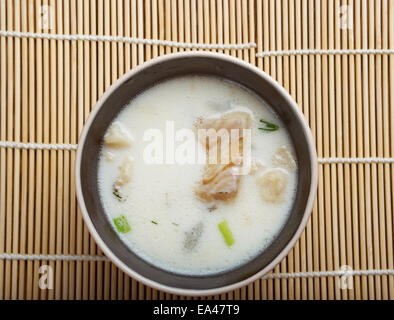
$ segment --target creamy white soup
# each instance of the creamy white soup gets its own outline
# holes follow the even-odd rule
[[[104,209],[115,230],[132,251],[153,265],[177,273],[196,275],[215,273],[234,268],[254,258],[270,244],[284,225],[292,207],[297,186],[297,162],[289,134],[277,115],[256,95],[234,83],[212,77],[198,76],[188,76],[173,79],[160,83],[144,91],[124,107],[105,134],[99,162],[98,179],[100,197]],[[212,131],[224,134],[211,141]],[[227,149],[227,159],[221,160]],[[215,147],[217,151],[216,155],[210,153]],[[199,134],[208,132],[207,136]]]

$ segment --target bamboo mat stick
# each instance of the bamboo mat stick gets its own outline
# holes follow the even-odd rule
[[[338,252],[335,251],[338,245],[337,241],[338,237],[337,204],[337,178],[336,174],[337,170],[337,164],[327,168],[327,183],[329,192],[326,192],[327,213],[326,218],[330,223],[326,233],[328,246],[327,247],[327,267],[329,271],[333,270],[336,266],[335,262],[338,258]],[[329,156],[336,155],[336,134],[337,126],[335,117],[337,105],[336,106],[335,89],[335,70],[336,58],[331,54],[328,58],[329,73],[328,82],[329,97],[328,98],[327,112],[329,115],[329,146],[327,149]],[[334,37],[335,39],[334,2],[328,2],[328,25],[327,29],[328,35],[328,48],[334,48],[335,46]],[[330,276],[328,279],[328,299],[333,300],[335,296],[334,279]]]
[[[257,52],[262,52],[263,50],[263,26],[262,15],[263,17],[262,10],[263,12],[262,4],[262,0],[257,0],[256,3],[256,33],[257,41],[256,39],[257,45]],[[263,59],[257,59],[257,66],[261,69],[263,69]],[[288,22],[283,22],[286,23]]]
[[[177,17],[179,21],[178,22],[178,32],[179,38],[178,38],[180,42],[185,42],[185,9],[184,7],[185,5],[183,0],[179,0],[176,2],[178,10],[176,12]],[[179,48],[179,51],[182,52],[186,49],[183,48]]]
[[[228,12],[227,10],[228,15],[229,27],[228,31],[229,35],[229,40],[231,44],[235,43],[236,41],[236,26],[235,22],[236,18],[235,5],[235,0],[229,0],[229,2],[227,6],[228,8]],[[231,51],[230,49],[230,53],[232,56],[236,56],[237,53],[236,50],[232,49]]]
[[[312,230],[312,233],[308,248],[308,270],[311,271],[317,270],[319,263],[318,242],[318,220],[317,201],[315,200],[309,224]],[[316,93],[315,89],[316,85],[315,70],[315,57],[311,56],[309,59],[310,81],[309,79],[310,111],[310,125],[312,134],[316,145],[317,138],[316,125],[317,121],[316,110]],[[308,36],[309,47],[315,47],[315,12],[314,1],[310,1],[308,4],[308,30],[309,38]],[[320,282],[309,278],[308,281],[308,299],[315,299],[314,284],[317,286]]]
[[[392,148],[390,153],[390,141],[393,143],[390,137],[393,137],[394,129],[394,124],[392,120],[394,117],[392,113],[390,113],[390,105],[392,109],[394,100],[391,94],[389,99],[389,92],[393,92],[394,85],[393,82],[392,73],[388,74],[389,67],[393,70],[393,55],[390,55],[390,61],[387,56],[383,58],[383,97],[384,139],[384,156],[394,154],[394,148]],[[385,206],[386,208],[385,221],[381,221],[386,225],[387,239],[386,238],[387,250],[382,253],[387,252],[387,267],[392,268],[394,264],[394,260],[393,255],[394,251],[393,246],[393,219],[392,214],[393,207],[391,202],[392,188],[390,181],[390,167],[385,164]],[[383,48],[392,48],[394,45],[394,24],[393,20],[394,14],[394,2],[392,1],[384,0],[382,4],[382,12],[383,14],[382,23],[384,27],[383,32],[383,40],[382,42]],[[394,299],[394,276],[388,276],[388,299]]]
[[[234,15],[229,16],[232,18],[235,16],[234,22],[235,28],[235,39],[234,43],[241,43],[242,41],[242,15],[241,2],[240,0],[236,0],[234,4],[234,11],[235,9]],[[242,50],[236,50],[236,56],[241,59],[243,59],[243,54]]]
[[[348,83],[354,84],[348,86],[345,84],[343,95],[344,104],[344,110],[349,110],[344,112],[344,156],[356,156],[356,144],[355,125],[356,121],[355,114],[355,74],[354,57],[350,55],[348,66],[349,64]],[[351,165],[345,164],[345,210],[346,232],[346,265],[350,266],[354,266],[353,259],[353,254],[354,250],[352,240],[354,234],[357,234],[357,230],[354,230],[352,225],[353,201],[353,195],[352,190],[355,190],[353,182],[353,177],[356,177],[356,166],[352,164]],[[342,46],[349,49],[354,48],[354,19],[353,15],[349,13],[347,23],[348,29],[344,29],[342,33]],[[343,64],[343,70],[344,80],[347,76],[347,67],[345,71],[347,59],[342,58]],[[353,0],[348,0],[348,2],[342,0],[343,5],[347,5],[353,11]],[[346,291],[349,299],[355,299],[354,295],[355,289]],[[353,288],[356,284],[353,278]],[[348,91],[348,99],[345,97]],[[348,108],[346,105],[347,101],[349,103]],[[347,121],[347,114],[348,114],[349,119]]]
[[[249,43],[249,22],[252,22],[248,20],[248,5],[247,1],[241,1],[242,7],[242,37],[241,41],[245,41],[245,43]],[[243,51],[243,59],[248,62],[250,63],[251,62],[249,53],[249,49],[245,48]],[[254,41],[254,40],[255,39],[251,40]]]
[[[43,112],[42,107],[43,103],[42,90],[42,40],[37,40],[36,43],[36,86],[35,90],[36,94],[36,109],[34,110],[36,115],[36,129],[36,140],[39,144],[43,142],[42,131],[42,118],[37,115],[42,115]],[[42,202],[41,198],[42,194],[41,192],[36,192],[35,205],[35,234],[41,234],[41,218]],[[42,157],[43,151],[36,152],[36,181],[35,190],[42,190]],[[33,299],[39,299],[38,277],[39,261],[34,261],[33,280],[34,285],[33,290]],[[34,252],[41,252],[41,246],[40,237],[35,237],[34,246]],[[35,8],[35,15],[37,15],[40,9],[40,4],[37,0]],[[36,31],[41,27],[38,21],[36,21]]]
[[[375,210],[373,223],[374,225],[375,234],[374,241],[376,241],[375,246],[378,250],[375,255],[374,266],[380,268],[387,263],[384,262],[386,254],[380,254],[385,251],[385,227],[383,223],[384,219],[384,171],[383,173],[384,165],[380,164],[374,167],[376,168],[376,177],[375,183],[376,187],[375,192],[375,202],[374,206]],[[376,107],[376,120],[378,125],[375,125],[376,138],[375,153],[377,155],[383,156],[383,139],[382,96],[382,56],[378,55],[375,57],[376,67],[375,77],[376,95],[375,103]],[[377,48],[382,48],[382,41],[381,8],[382,4],[380,0],[375,2],[375,31],[376,37],[373,45]],[[380,289],[377,293],[377,298],[382,299],[387,298],[387,277],[382,277],[378,279],[375,278],[377,288],[380,285]]]
[[[28,187],[29,191],[28,200],[28,209],[27,234],[27,253],[32,255],[34,248],[34,236],[35,206],[35,151],[29,149],[29,182]],[[29,106],[28,108],[29,124],[28,122],[29,130],[29,140],[36,141],[35,112],[36,112],[35,103],[35,42],[33,39],[29,39],[29,44],[28,71],[29,75],[28,82],[29,89],[28,90],[28,102]],[[26,299],[33,299],[33,261],[27,261],[26,292]],[[28,5],[28,31],[34,31],[35,29],[33,17],[35,9],[33,3],[29,2]]]
[[[387,220],[388,230],[390,237],[388,240],[388,250],[389,266],[393,267],[394,263],[394,259],[393,254],[394,253],[393,246],[393,235],[392,230],[393,226],[392,224],[394,217],[388,215]],[[390,0],[389,5],[389,19],[388,17],[389,25],[389,40],[388,42],[389,48],[394,48],[394,1]],[[390,116],[390,137],[394,137],[394,115],[391,111]],[[394,299],[394,277],[390,275],[390,299]],[[394,92],[394,74],[390,73],[389,77],[389,81],[390,87],[389,92]],[[394,55],[390,55],[389,64],[390,70],[394,70]],[[391,155],[394,155],[394,142],[392,138],[391,140],[390,147],[391,151]],[[391,210],[394,206],[394,200],[393,196],[394,194],[394,190],[392,187],[391,198]],[[390,94],[390,99],[389,104],[392,108],[394,105],[394,96]],[[391,181],[394,181],[394,168],[391,166]]]
[[[204,29],[203,27],[204,33],[204,43],[210,43],[211,39],[210,38],[210,13],[209,0],[204,0],[203,4],[202,2],[203,8],[203,17],[204,25],[203,23]],[[174,20],[173,23],[173,25],[175,28],[174,24]]]
[[[6,92],[7,98],[7,139],[14,139],[13,124],[13,119],[14,109],[13,111],[14,97],[13,93],[14,77],[13,44],[13,39],[7,39],[6,49],[7,48],[6,62],[8,71],[7,76],[7,88]],[[13,173],[13,150],[7,150],[7,164],[6,183],[8,192],[6,198],[6,229],[11,231],[6,233],[6,252],[11,252],[12,248],[12,222],[13,218],[12,205],[13,198],[11,190],[13,189],[13,183],[12,179]],[[12,277],[12,273],[13,263],[9,262],[6,262],[5,267],[5,299],[11,299],[11,287],[14,280]],[[8,1],[7,12],[7,28],[13,28],[13,18],[12,5],[10,1]]]
[[[337,56],[335,61],[336,67],[335,73],[336,77],[335,86],[343,89],[336,92],[336,106],[338,106],[338,110],[336,110],[336,123],[338,129],[336,133],[337,149],[336,151],[338,156],[342,157],[344,152],[344,148],[347,148],[346,154],[349,156],[348,147],[349,147],[348,130],[349,117],[348,100],[348,77],[347,73],[348,67],[348,57],[343,57]],[[342,165],[338,164],[338,218],[339,240],[334,248],[337,258],[334,268],[337,270],[342,266],[347,265],[346,256],[346,236],[345,207],[349,198],[345,197],[344,193],[350,191],[349,178],[349,164]],[[340,11],[341,5],[347,6],[346,1],[335,1],[335,47],[347,47],[347,29],[341,23],[341,15]],[[336,278],[335,281],[335,293],[337,299],[348,299],[348,291],[340,287]]]
[[[130,1],[125,1],[124,4],[124,33],[125,37],[131,37],[131,31],[130,6]],[[124,52],[124,56],[125,62],[124,60],[125,71],[129,71],[131,68],[131,45],[130,43],[126,43],[124,47],[125,53]],[[92,16],[94,15],[92,12]]]
[[[71,43],[70,65],[71,73],[71,90],[70,97],[71,95],[70,126],[70,137],[71,143],[76,143],[77,139],[76,135],[77,129],[77,107],[78,103],[77,88],[77,45],[76,43]],[[69,246],[70,254],[76,254],[76,246],[75,242],[76,234],[76,212],[75,189],[75,181],[73,174],[75,167],[75,154],[71,152],[70,167],[70,216],[69,220],[70,224],[69,233]],[[76,262],[70,262],[69,269],[69,299],[75,299],[76,293],[76,276],[75,274]],[[77,34],[76,7],[75,0],[70,2],[70,34]]]
[[[6,155],[8,151],[1,147],[0,154],[0,226],[0,252],[6,252],[6,236],[5,238],[6,231],[6,183]],[[6,79],[7,71],[6,67],[0,68],[0,104],[1,108],[0,119],[0,136],[3,141],[7,139],[6,125],[7,121],[6,105],[7,103],[6,96]],[[5,285],[6,279],[4,279],[6,263],[5,261],[0,261],[0,274],[2,275],[0,278],[0,298],[1,300],[5,299]],[[7,41],[5,37],[0,37],[0,62],[2,66],[6,66],[6,43]],[[0,4],[0,27],[5,30],[6,27],[6,8],[5,3],[3,0]]]
[[[49,40],[49,71],[48,76],[49,88],[49,109],[52,111],[48,117],[49,123],[49,141],[57,143],[57,129],[58,125],[57,116],[57,90],[56,86],[58,77],[56,64],[57,60],[57,42],[54,40]],[[49,185],[50,193],[48,219],[48,232],[49,236],[48,241],[48,250],[49,254],[55,254],[56,246],[56,232],[57,214],[56,210],[57,202],[57,173],[58,169],[57,152],[53,149],[49,154],[50,160],[49,158],[50,174]],[[56,16],[55,4],[52,0],[46,4],[51,8],[50,19]],[[50,20],[48,27],[51,33],[57,33],[55,22]],[[54,279],[56,285],[56,263],[50,260],[49,267],[55,272]],[[48,299],[53,300],[55,297],[55,290],[51,289],[47,291]]]
[[[64,133],[64,124],[63,111],[64,107],[63,94],[63,76],[64,78],[63,67],[64,63],[63,58],[63,43],[57,43],[57,61],[51,66],[56,69],[57,77],[57,84],[52,96],[56,99],[57,119],[55,120],[58,125],[56,134],[57,136],[55,141],[64,141],[63,131]],[[63,188],[64,182],[63,177],[64,167],[63,169],[64,153],[58,153],[56,167],[58,168],[57,173],[56,204],[56,216],[55,241],[55,248],[54,252],[58,254],[62,254],[63,237],[62,239],[63,217],[64,214],[62,201],[63,197]],[[55,266],[55,279],[54,298],[58,300],[61,299],[61,291],[62,287],[61,283],[62,277],[61,271],[62,267],[62,263],[60,261],[56,261]],[[63,13],[61,3],[54,3],[52,0],[51,5],[56,11],[53,16],[56,16],[56,27],[55,31],[58,33],[63,33],[63,27],[62,23],[63,17]]]
[[[210,21],[210,42],[213,43],[220,43],[217,41],[222,41],[218,39],[217,24],[222,23],[221,20],[221,16],[219,22],[219,17],[216,12],[216,1],[211,0],[209,1],[210,15],[209,17]],[[221,5],[221,1],[218,2],[218,6],[220,2]],[[180,16],[182,16],[181,13]]]
[[[143,5],[143,1],[141,0],[139,0],[137,4],[137,11],[138,13],[137,18],[139,23],[138,24],[138,34],[137,32],[138,37],[143,37],[144,35],[144,22]],[[144,54],[145,53],[144,46],[143,44],[139,44],[138,47],[138,64],[142,64],[145,61]]]
[[[19,212],[20,206],[19,202],[20,172],[20,161],[21,153],[15,150],[13,162],[14,166],[13,183],[13,190],[12,195],[13,199],[12,210],[12,251],[19,250]],[[20,98],[21,77],[20,72],[20,42],[15,39],[13,48],[14,54],[14,88],[10,89],[13,90],[15,95],[13,99],[14,101],[13,109],[14,117],[14,121],[18,121],[14,127],[14,133],[13,131],[14,139],[20,140],[21,137],[20,118],[21,113],[20,108],[21,99]],[[12,277],[11,282],[11,299],[17,299],[18,275],[18,262],[13,260],[11,270]],[[20,15],[15,13],[20,11],[20,2],[14,2],[14,12],[12,12],[14,21],[14,28],[20,31]]]
[[[145,1],[145,9],[144,7],[145,13],[145,18],[144,16],[145,21],[144,25],[145,29],[145,38],[149,38],[150,39],[152,38],[151,31],[152,26],[151,15],[151,1]],[[150,46],[146,46],[145,49],[145,60],[147,61],[151,59],[152,53],[152,47]],[[119,15],[119,20],[121,21],[123,16],[120,12]]]
[[[196,6],[196,17],[197,17],[196,21],[197,37],[197,41],[200,43],[204,43],[204,27],[203,23],[204,17],[203,4],[203,0],[199,0],[201,1],[197,1]],[[202,51],[202,49],[198,49],[201,51]]]
[[[345,248],[345,243],[344,239],[345,231],[343,187],[344,183],[343,178],[343,164],[338,164],[336,168],[337,169],[332,180],[333,208],[333,225],[334,229],[333,236],[334,270],[340,270],[341,265],[345,265],[347,261],[344,261],[345,251],[339,248]],[[344,105],[342,91],[335,88],[344,88],[347,84],[341,73],[342,63],[342,59],[340,55],[336,55],[334,58],[335,68],[335,85],[334,89],[335,93],[335,133],[333,137],[335,144],[335,148],[332,149],[338,157],[343,157],[343,134],[342,119],[347,110],[347,109]],[[334,5],[334,48],[341,48],[341,33],[340,10],[340,0],[335,0]],[[336,278],[333,281],[335,299],[342,299],[342,292],[345,293],[347,291],[341,289]]]
[[[322,56],[322,110],[323,150],[323,157],[330,157],[330,104],[332,100],[332,93],[330,90],[333,70],[332,69],[332,57]],[[324,188],[324,239],[322,234],[321,236],[325,247],[324,265],[323,270],[332,270],[332,232],[331,209],[331,188],[330,179],[331,171],[330,166],[325,165],[323,166]],[[331,34],[329,29],[330,25],[327,20],[331,19],[329,3],[322,1],[322,49],[328,49],[331,44]],[[324,279],[322,290],[322,299],[332,299],[333,297],[332,279]]]
[[[360,237],[364,242],[362,254],[362,259],[365,265],[361,267],[366,269],[373,264],[372,245],[371,218],[371,165],[365,165],[364,171],[365,197],[360,199],[365,199],[364,207],[365,209],[361,230],[364,230],[365,237]],[[370,156],[370,147],[371,143],[369,138],[371,133],[370,130],[370,105],[368,88],[369,88],[369,56],[363,56],[363,73],[362,77],[363,83],[363,90],[362,94],[363,106],[363,111],[364,119],[363,117],[364,135],[364,156]],[[368,5],[366,0],[363,0],[361,4],[361,19],[362,23],[361,25],[363,30],[362,35],[362,48],[368,48],[368,34],[367,30],[368,24]],[[368,277],[365,280],[365,284],[367,291],[365,297],[373,298],[375,294],[374,286],[372,277]]]
[[[367,267],[366,254],[365,219],[366,212],[364,200],[365,196],[364,187],[366,183],[364,180],[364,169],[361,165],[359,168],[358,180],[359,179],[358,191],[359,197],[358,201],[359,205],[359,212],[360,216],[359,221],[359,227],[361,231],[360,238],[360,266],[364,271]],[[362,93],[365,89],[365,77],[367,73],[364,66],[365,62],[363,57],[363,61],[359,61],[360,67],[359,77],[360,81],[360,86],[357,91],[361,98],[358,104],[357,102],[358,110],[358,125],[357,132],[360,137],[359,142],[359,156],[366,156],[365,150],[364,131],[368,132],[368,128],[365,128],[365,121],[363,118],[363,111],[368,109],[365,105],[364,96]],[[361,36],[362,35],[361,28],[361,4],[356,3],[356,16],[357,30],[357,42],[356,46],[360,48],[362,47]],[[361,277],[362,297],[366,300],[368,297],[368,286],[366,277]]]
[[[43,174],[42,217],[42,235],[41,252],[48,254],[49,252],[49,231],[50,201],[53,196],[49,189],[50,185],[50,150],[44,150],[43,155]],[[50,143],[50,90],[50,83],[49,79],[50,75],[49,49],[49,40],[45,39],[43,41],[43,111],[42,115],[43,121],[43,142],[46,143]],[[48,290],[42,290],[40,287],[40,299],[48,299]],[[43,2],[43,6],[48,6],[48,1],[44,0]],[[47,261],[42,261],[41,265],[48,265]],[[44,24],[40,27],[44,30],[47,28]],[[53,268],[53,264],[51,264],[49,268]]]
[[[171,0],[164,0],[164,21],[165,31],[165,39],[171,39]],[[167,46],[165,48],[165,53],[168,54],[172,52],[171,47]]]
[[[362,84],[361,57],[356,57],[356,72],[355,76],[356,82],[356,89],[355,93],[356,99],[356,121],[357,125],[355,131],[355,135],[357,139],[357,156],[363,156],[363,130],[362,119],[363,115],[362,96]],[[353,184],[351,184],[358,187],[353,190],[354,207],[353,218],[353,230],[363,230],[364,226],[364,206],[363,202],[358,200],[364,198],[364,177],[363,166],[359,165],[357,169],[357,183],[356,180],[356,175],[354,175]],[[353,239],[355,256],[354,255],[355,261],[354,268],[365,268],[365,261],[362,256],[362,250],[364,250],[365,243],[364,236],[364,230],[361,235],[357,232],[353,235]],[[354,1],[355,19],[355,43],[354,41],[355,50],[361,48],[361,11],[359,1]],[[366,296],[367,291],[365,277],[355,277],[356,299],[359,299]],[[358,289],[357,287],[359,283],[360,287]]]
[[[185,32],[185,40],[186,42],[190,42],[191,40],[191,19],[190,4],[190,0],[185,0],[184,3],[184,14]],[[190,48],[187,48],[186,51],[190,51]],[[181,1],[183,0],[179,0]]]
[[[317,239],[319,244],[319,248],[315,257],[316,262],[315,267],[318,270],[326,270],[325,256],[324,227],[324,202],[323,166],[319,166],[318,171],[319,177],[318,175],[319,182],[318,186],[317,203],[318,229],[316,230],[317,234]],[[326,70],[322,70],[322,57],[316,56],[316,113],[317,140],[316,144],[318,157],[323,156],[323,148],[322,103],[322,74],[327,75]],[[316,1],[315,4],[316,8],[315,13],[316,13],[315,20],[315,33],[316,49],[322,49],[321,14],[320,1]],[[315,295],[316,299],[325,299],[326,283],[326,279],[315,279]]]
[[[385,209],[385,205],[384,198],[385,194],[384,173],[385,166],[378,164],[378,179],[379,183],[377,193],[378,191],[378,208],[379,242],[379,250],[380,256],[378,262],[380,268],[387,268],[386,245]],[[376,113],[377,123],[382,125],[377,125],[377,154],[384,157],[384,150],[383,131],[385,126],[383,116],[383,93],[382,89],[383,85],[383,81],[382,68],[383,60],[382,56],[376,56],[376,107],[377,105]],[[382,48],[382,43],[385,26],[382,23],[382,3],[380,0],[376,2],[375,16],[376,26],[376,39],[375,43],[377,48]],[[387,300],[388,298],[387,276],[381,277],[382,289],[381,298]],[[387,7],[385,12],[387,13]]]
[[[27,187],[28,177],[28,150],[24,151],[22,149],[21,156],[21,162],[20,197],[20,241],[18,251],[21,252],[26,253],[27,222],[27,195],[28,191]],[[28,39],[21,39],[21,57],[20,61],[21,67],[21,141],[26,142],[28,141],[28,85],[27,78],[28,80],[27,65],[28,67],[27,58],[27,49]],[[25,297],[26,262],[19,262],[19,268],[17,292],[18,299],[24,299]],[[20,31],[27,32],[27,10],[26,3],[22,2],[20,5]]]
[[[370,231],[371,247],[374,253],[369,256],[368,267],[373,266],[377,263],[379,264],[379,258],[378,254],[379,250],[378,218],[377,197],[377,164],[371,164],[371,184],[370,182],[371,197],[369,207],[368,228]],[[370,141],[370,156],[376,155],[376,103],[375,74],[375,59],[374,55],[369,55],[369,89],[371,97],[369,102],[370,112],[370,133],[369,137]],[[369,25],[368,32],[368,46],[375,46],[375,24],[374,20],[375,16],[374,8],[374,2],[368,1],[368,21]],[[370,283],[375,287],[374,298],[381,299],[381,287],[380,278],[376,277],[370,277]]]

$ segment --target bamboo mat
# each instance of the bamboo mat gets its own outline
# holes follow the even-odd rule
[[[106,35],[165,40],[186,43],[213,44],[250,44],[238,50],[227,46],[212,50],[238,57],[266,71],[286,88],[298,103],[310,125],[320,158],[394,158],[394,54],[350,54],[342,49],[394,49],[394,0],[260,0],[252,1],[230,0],[158,0],[142,1],[76,0],[54,1],[0,0],[0,30],[51,34]],[[159,292],[143,285],[128,277],[108,261],[98,261],[101,253],[87,231],[76,202],[74,180],[75,149],[48,150],[0,147],[0,256],[0,299],[182,299],[186,298]],[[394,275],[352,275],[353,289],[342,289],[340,277],[311,272],[344,270],[345,266],[354,270],[393,270],[393,193],[394,167],[392,162],[361,161],[346,163],[342,161],[320,163],[318,196],[308,225],[292,252],[272,271],[278,278],[262,279],[236,291],[209,298],[236,299],[394,299]],[[3,35],[0,40],[0,141],[16,142],[77,144],[79,134],[92,107],[109,85],[128,70],[156,56],[191,49],[187,46],[133,41],[129,42],[115,40],[97,41],[93,39],[71,40]],[[262,52],[300,49],[341,49],[339,53],[329,55],[316,52],[304,54],[255,55]],[[38,286],[43,264],[54,269],[54,288],[42,291]],[[33,254],[50,255],[45,257],[25,256]],[[72,255],[72,260],[57,255]],[[5,257],[4,253],[22,255]]]

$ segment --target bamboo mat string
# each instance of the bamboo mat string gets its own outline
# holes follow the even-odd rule
[[[0,147],[7,148],[23,149],[42,150],[68,150],[68,151],[77,149],[77,145],[73,144],[55,144],[33,143],[10,142],[8,141],[0,141]],[[318,162],[321,164],[349,163],[394,163],[394,158],[386,157],[370,157],[350,158],[331,157],[327,158],[318,158]]]
[[[25,32],[10,31],[4,30],[0,30],[0,36],[22,38],[27,38],[51,40],[85,41],[119,42],[143,45],[158,45],[178,48],[197,49],[218,49],[222,50],[227,49],[248,49],[256,46],[254,42],[242,44],[215,44],[193,43],[185,43],[173,41],[141,38],[104,35],[70,34],[72,35]]]
[[[144,45],[149,45],[154,46],[159,45],[187,49],[203,49],[220,50],[229,49],[233,50],[246,49],[253,49],[257,46],[254,42],[234,44],[196,43],[191,43],[172,41],[152,39],[128,37],[80,34],[71,35],[23,32],[0,30],[0,36],[20,38],[26,38],[52,40],[81,41],[90,41],[117,42]],[[295,50],[276,50],[259,52],[254,56],[261,58],[275,56],[308,55],[336,55],[340,54],[347,55],[367,55],[392,54],[394,53],[394,49],[299,49]]]
[[[270,279],[293,278],[321,277],[342,276],[369,275],[394,275],[394,270],[390,269],[383,269],[381,270],[343,270],[329,271],[307,272],[280,273],[272,274],[267,274],[260,279]],[[28,254],[0,254],[0,260],[23,260],[27,261],[32,260],[57,261],[110,261],[107,257],[103,256],[83,255],[56,255],[34,254],[26,255]]]

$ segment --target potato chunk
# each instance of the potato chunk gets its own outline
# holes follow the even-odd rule
[[[105,145],[113,147],[125,147],[130,146],[130,145],[133,140],[132,136],[130,134],[119,122],[115,122],[109,129],[107,133],[104,137],[104,141]]]
[[[262,197],[265,201],[273,203],[277,203],[283,200],[283,195],[288,185],[289,175],[287,171],[281,168],[275,168],[263,172],[262,174],[257,177],[257,182],[261,189],[261,193]]]
[[[296,162],[293,157],[289,149],[285,146],[281,146],[273,156],[272,161],[275,166],[279,166],[284,168],[295,169],[297,166]]]

